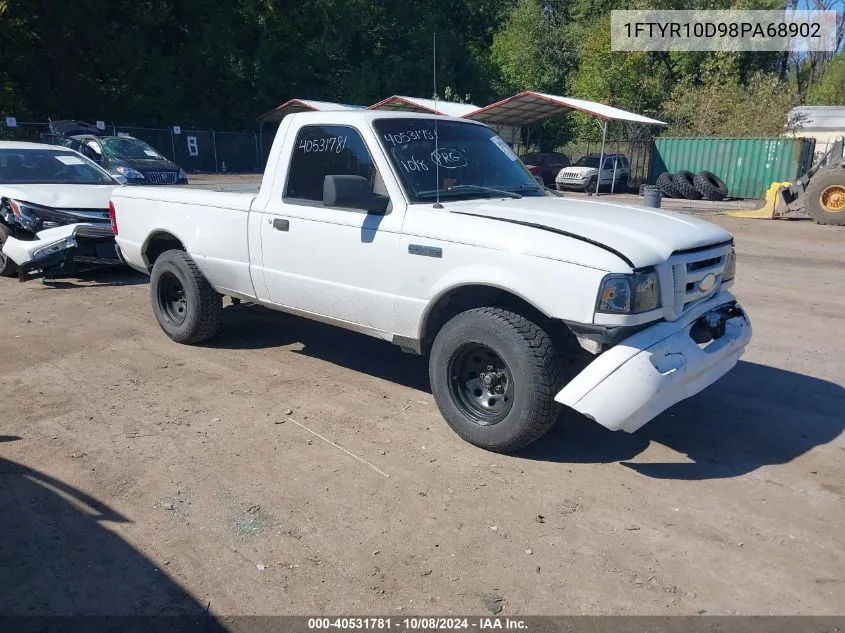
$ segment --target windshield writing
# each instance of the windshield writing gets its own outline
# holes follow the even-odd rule
[[[396,118],[398,119],[378,119],[374,123],[377,133],[398,173],[403,186],[412,202],[427,202],[437,197],[441,199],[499,197],[513,191],[523,195],[545,195],[535,180],[504,142],[488,128],[476,124],[445,120]]]

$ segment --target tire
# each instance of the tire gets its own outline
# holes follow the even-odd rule
[[[695,175],[693,182],[695,187],[704,199],[711,201],[719,201],[724,199],[728,195],[728,191],[724,182],[717,176],[711,172],[707,171],[702,171]]]
[[[186,252],[182,250],[168,250],[157,258],[152,270],[150,282],[150,295],[154,313],[163,331],[174,341],[186,344],[195,344],[210,338],[217,332],[222,308],[222,296],[215,291]]]
[[[683,198],[690,200],[699,200],[702,198],[702,194],[696,188],[693,181],[695,177],[694,173],[684,170],[682,170],[675,173],[673,177],[673,187],[679,192]]]
[[[659,175],[656,181],[656,185],[665,197],[674,198],[678,198],[682,197],[675,187],[672,174],[668,172],[664,172]]]
[[[4,224],[0,223],[0,276],[5,277],[18,277],[18,269],[16,263],[2,253],[2,249],[7,239],[11,234],[10,228]]]
[[[438,333],[433,343],[429,361],[429,372],[434,398],[445,420],[461,438],[481,448],[497,452],[512,452],[524,447],[540,438],[554,425],[562,408],[553,398],[562,386],[562,371],[552,342],[547,333],[528,319],[502,308],[484,307],[462,312],[448,321]]]
[[[805,190],[807,212],[816,223],[832,225],[845,226],[845,168],[839,167],[817,172],[811,179]]]
[[[597,177],[594,176],[589,178],[584,188],[584,193],[596,193]]]

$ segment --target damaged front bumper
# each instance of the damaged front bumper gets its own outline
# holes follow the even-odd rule
[[[558,393],[555,400],[576,410],[611,430],[635,431],[669,407],[703,390],[734,367],[751,339],[752,331],[749,319],[731,294],[722,292],[694,309],[676,322],[661,322],[636,333],[600,355]]]
[[[103,266],[116,265],[122,263],[116,254],[114,237],[110,225],[102,223],[78,223],[46,229],[37,233],[34,240],[25,240],[9,237],[3,247],[3,253],[17,264],[20,281],[44,277],[48,278],[76,273]]]

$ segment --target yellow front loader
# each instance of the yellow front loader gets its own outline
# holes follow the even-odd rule
[[[728,212],[727,215],[738,217],[781,219],[813,219],[816,223],[845,226],[845,157],[843,153],[843,137],[836,138],[832,147],[807,173],[795,182],[772,183],[766,193],[763,206],[757,209]]]

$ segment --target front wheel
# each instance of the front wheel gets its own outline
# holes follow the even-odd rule
[[[562,385],[561,370],[550,336],[533,322],[517,314],[501,308],[485,307],[460,313],[445,324],[434,340],[429,362],[429,372],[434,398],[444,418],[456,433],[465,440],[484,449],[499,452],[515,451],[537,440],[555,424],[561,408],[553,399]]]
[[[808,213],[817,223],[845,226],[845,168],[834,168],[817,173],[805,189],[806,205]]]
[[[150,286],[151,301],[154,313],[163,331],[174,341],[189,344],[198,343],[211,337],[218,331],[220,314],[222,310],[222,296],[216,292],[187,253],[181,250],[169,250],[160,255],[156,260],[151,273]]]

